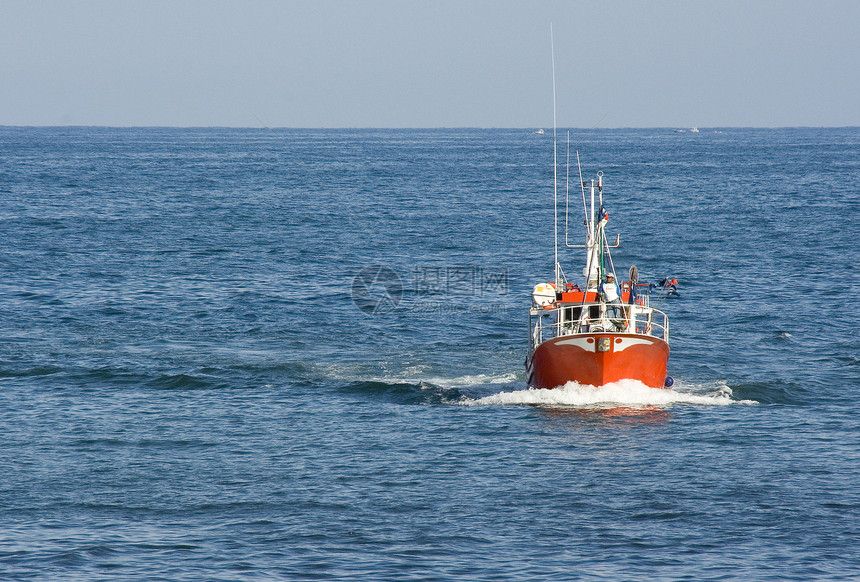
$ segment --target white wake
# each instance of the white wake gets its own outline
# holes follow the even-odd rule
[[[475,399],[464,399],[461,403],[465,405],[528,405],[600,408],[610,408],[619,406],[634,407],[665,407],[677,404],[687,404],[717,406],[737,404],[757,404],[756,400],[733,400],[731,389],[723,383],[709,386],[680,386],[676,384],[676,389],[659,389],[651,388],[636,380],[622,380],[618,382],[599,387],[569,382],[562,387],[551,389],[527,389],[499,393]]]

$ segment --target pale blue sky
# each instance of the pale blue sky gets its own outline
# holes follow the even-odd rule
[[[0,125],[49,125],[303,127],[546,127],[552,124],[550,21],[555,34],[559,126],[588,127],[842,126],[860,124],[860,0],[671,0],[490,1],[452,0],[275,1],[271,0],[0,0]]]

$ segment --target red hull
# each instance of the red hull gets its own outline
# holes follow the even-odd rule
[[[667,342],[655,337],[635,334],[611,333],[598,333],[563,336],[545,341],[534,350],[528,369],[530,387],[547,389],[562,386],[569,381],[596,386],[600,386],[624,379],[638,380],[651,388],[664,388],[669,351]]]

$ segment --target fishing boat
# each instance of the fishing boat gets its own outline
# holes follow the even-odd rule
[[[585,249],[582,285],[569,280],[559,262],[558,169],[555,60],[551,26],[553,102],[554,232],[554,279],[534,286],[529,314],[529,347],[526,363],[529,387],[541,389],[553,389],[572,382],[582,385],[601,386],[627,379],[637,380],[652,388],[670,387],[674,381],[666,374],[669,354],[669,324],[666,314],[650,305],[649,285],[639,285],[637,267],[630,266],[627,279],[620,286],[610,250],[620,245],[620,234],[610,246],[605,232],[609,217],[604,207],[603,172],[597,172],[596,178],[584,182],[578,151],[576,156],[585,222],[585,244],[569,244],[570,191],[570,133],[568,132],[564,246]]]
[[[669,323],[666,314],[650,305],[649,285],[639,284],[637,267],[631,266],[626,280],[619,285],[610,249],[620,245],[620,234],[610,246],[605,232],[609,217],[604,207],[603,172],[597,172],[595,180],[583,181],[580,165],[580,180],[585,218],[585,242],[581,246],[568,243],[569,186],[565,217],[565,246],[585,249],[585,265],[581,284],[568,279],[558,260],[558,205],[556,192],[556,225],[555,280],[534,285],[529,315],[530,345],[526,364],[529,387],[547,389],[563,386],[569,381],[582,385],[601,386],[626,379],[637,380],[652,388],[670,387],[674,381],[666,373],[669,354]]]

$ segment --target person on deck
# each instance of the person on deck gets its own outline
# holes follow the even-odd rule
[[[607,316],[612,322],[616,328],[616,332],[624,329],[624,313],[621,298],[621,291],[617,284],[613,273],[609,272],[606,275],[606,281],[601,284],[598,290],[600,294],[607,306],[606,311]]]

